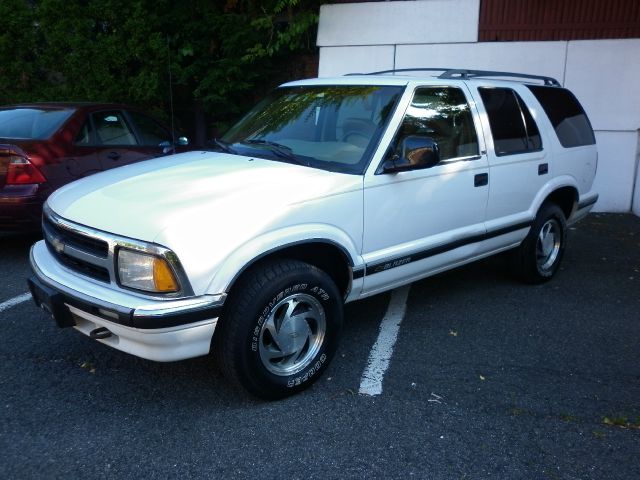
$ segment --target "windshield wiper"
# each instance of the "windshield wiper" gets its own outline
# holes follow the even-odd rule
[[[240,143],[252,145],[258,145],[268,147],[270,151],[271,151],[282,158],[299,165],[307,165],[300,160],[297,156],[292,153],[292,149],[288,146],[271,141],[263,139],[249,139],[244,141]]]
[[[228,153],[233,154],[237,154],[237,153],[230,145],[230,144],[219,139],[215,138],[209,143],[212,143],[217,146],[225,152]]]

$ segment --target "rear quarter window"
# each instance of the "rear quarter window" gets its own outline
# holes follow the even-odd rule
[[[478,89],[487,113],[490,127],[494,142],[496,156],[500,156],[524,153],[542,150],[542,144],[539,130],[526,105],[518,94],[513,89],[496,87],[479,87]]]
[[[568,90],[556,87],[534,86],[530,85],[528,87],[540,103],[551,122],[558,138],[563,147],[568,148],[595,144],[595,137],[590,123],[587,116],[582,107],[574,95]]]

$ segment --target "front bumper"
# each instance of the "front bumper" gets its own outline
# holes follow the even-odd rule
[[[70,271],[58,263],[48,250],[43,240],[32,246],[30,257],[31,265],[34,274],[29,283],[35,302],[53,316],[60,327],[71,326],[105,344],[140,357],[157,361],[174,361],[209,354],[211,340],[225,300],[225,295],[207,295],[178,299],[150,299],[123,291],[118,291]],[[101,328],[102,335],[98,337],[92,333]],[[105,328],[109,333],[104,336]]]

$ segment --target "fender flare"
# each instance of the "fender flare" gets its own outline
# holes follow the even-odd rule
[[[530,218],[534,218],[542,205],[547,199],[550,196],[559,189],[568,187],[574,189],[577,194],[576,203],[579,199],[580,192],[579,189],[578,184],[575,178],[569,175],[561,175],[563,176],[556,177],[552,179],[543,186],[534,198],[529,211]]]
[[[295,246],[314,243],[323,243],[339,249],[344,257],[349,267],[353,269],[359,268],[364,265],[355,241],[348,236],[345,232],[335,227],[323,224],[304,224],[268,232],[252,239],[239,247],[218,266],[207,288],[207,293],[228,293],[235,282],[244,272],[258,261],[279,251]]]

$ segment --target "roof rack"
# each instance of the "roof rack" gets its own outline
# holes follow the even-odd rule
[[[440,71],[444,72],[437,78],[448,79],[472,79],[478,77],[506,77],[528,79],[543,81],[545,85],[552,86],[562,86],[557,80],[551,77],[520,73],[482,70],[443,68],[423,68],[407,68],[386,70],[368,73],[351,73],[346,75],[379,75],[383,74],[407,72],[426,71]]]

